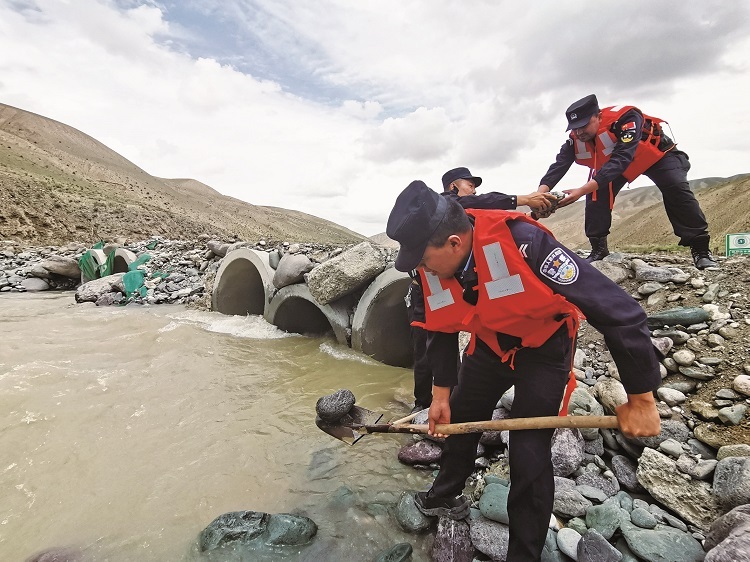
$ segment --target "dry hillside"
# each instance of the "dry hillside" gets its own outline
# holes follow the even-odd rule
[[[224,239],[314,242],[341,244],[362,241],[364,237],[334,223],[301,212],[272,207],[257,206],[223,195],[206,185],[191,179],[165,179],[152,176],[93,138],[67,125],[0,103],[0,239],[14,240],[26,244],[59,244],[72,241],[109,240],[120,237],[142,239],[155,235],[173,239],[194,238],[202,234]]]

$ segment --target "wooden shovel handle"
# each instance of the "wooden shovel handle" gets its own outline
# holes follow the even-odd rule
[[[520,418],[447,424],[436,424],[435,429],[436,433],[447,434],[479,433],[487,431],[520,430],[550,428],[618,428],[617,416],[549,416],[544,417]],[[408,433],[427,433],[429,425],[402,424],[388,426],[387,432]]]

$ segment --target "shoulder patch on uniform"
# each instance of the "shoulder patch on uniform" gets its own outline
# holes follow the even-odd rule
[[[540,268],[540,273],[554,282],[563,285],[571,284],[577,280],[579,273],[579,268],[575,261],[561,248],[554,248],[544,260]]]
[[[523,243],[518,245],[518,249],[520,253],[523,258],[528,258],[527,250],[529,246],[529,243]]]

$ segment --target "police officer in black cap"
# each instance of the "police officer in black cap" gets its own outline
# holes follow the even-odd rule
[[[652,393],[661,383],[658,360],[652,345],[644,311],[632,297],[573,252],[564,247],[536,223],[505,211],[465,211],[458,204],[437,194],[420,181],[412,182],[398,197],[388,219],[386,234],[401,244],[395,266],[401,272],[423,267],[423,276],[432,275],[426,300],[427,323],[457,305],[462,319],[467,306],[472,306],[481,319],[485,311],[502,319],[513,310],[526,311],[527,290],[562,307],[576,306],[593,326],[602,332],[628,395],[628,401],[616,409],[621,430],[630,437],[659,434],[659,418]],[[469,355],[465,352],[457,374],[457,333],[429,331],[427,352],[434,370],[433,400],[429,413],[430,433],[435,434],[435,424],[488,420],[504,392],[515,385],[515,395],[511,413],[513,418],[557,415],[570,369],[574,337],[566,326],[566,318],[535,318],[534,323],[562,322],[562,326],[535,347],[523,347],[524,339],[506,333],[490,332],[496,342],[485,333]],[[552,430],[510,431],[509,455],[511,483],[508,503],[510,536],[507,559],[516,562],[539,561],[543,547],[554,500],[554,481],[551,454]],[[468,476],[472,473],[479,434],[448,435],[438,475],[429,491],[416,493],[415,503],[423,513],[461,519],[469,514],[469,501],[462,493]],[[489,259],[481,263],[478,256],[491,254],[495,269],[489,280],[484,272]],[[511,361],[503,361],[494,349],[515,350]],[[508,226],[510,234],[495,237],[495,225],[502,222]],[[463,286],[463,297],[454,300],[455,280]],[[473,225],[466,213],[476,218]]]
[[[690,247],[695,266],[699,269],[718,266],[709,249],[709,237],[707,221],[688,183],[687,176],[690,165],[687,154],[677,149],[675,144],[662,130],[661,119],[649,116],[633,106],[617,106],[600,109],[596,96],[591,94],[573,103],[566,111],[570,135],[540,183],[538,191],[547,192],[559,182],[574,162],[588,167],[592,170],[588,181],[581,187],[564,191],[567,195],[560,203],[560,208],[572,203],[582,196],[586,195],[585,232],[593,248],[587,261],[600,260],[609,254],[607,239],[611,224],[611,214],[615,198],[625,183],[634,181],[639,175],[646,175],[661,191],[666,212],[681,245]]]
[[[548,210],[556,199],[552,194],[536,192],[526,195],[507,195],[496,191],[477,195],[476,190],[482,183],[482,177],[474,176],[467,167],[458,167],[447,171],[442,177],[443,191],[442,195],[459,203],[463,208],[512,210],[524,205],[531,207],[535,211]],[[433,378],[426,352],[427,333],[420,326],[410,326],[414,361],[414,389],[415,403],[411,413],[429,407],[432,400],[432,388]],[[424,309],[421,286],[416,271],[411,271],[412,282],[406,297],[408,318],[410,323],[414,321],[424,322]]]

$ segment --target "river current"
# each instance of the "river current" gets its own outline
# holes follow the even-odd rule
[[[384,412],[388,420],[406,415],[412,380],[411,370],[385,366],[330,339],[283,333],[257,316],[228,316],[170,305],[102,308],[75,303],[71,292],[2,294],[0,302],[0,561],[22,561],[48,549],[67,548],[91,562],[240,560],[369,561],[399,541],[414,545],[413,561],[428,560],[429,538],[406,534],[398,527],[392,508],[404,490],[427,489],[432,475],[399,464],[396,451],[412,436],[372,435],[351,446],[322,433],[314,424],[316,399],[343,387],[353,391],[360,406]],[[240,554],[200,555],[196,536],[218,515],[237,510],[304,514],[315,521],[320,529],[311,544],[301,549],[265,551],[243,558]]]

